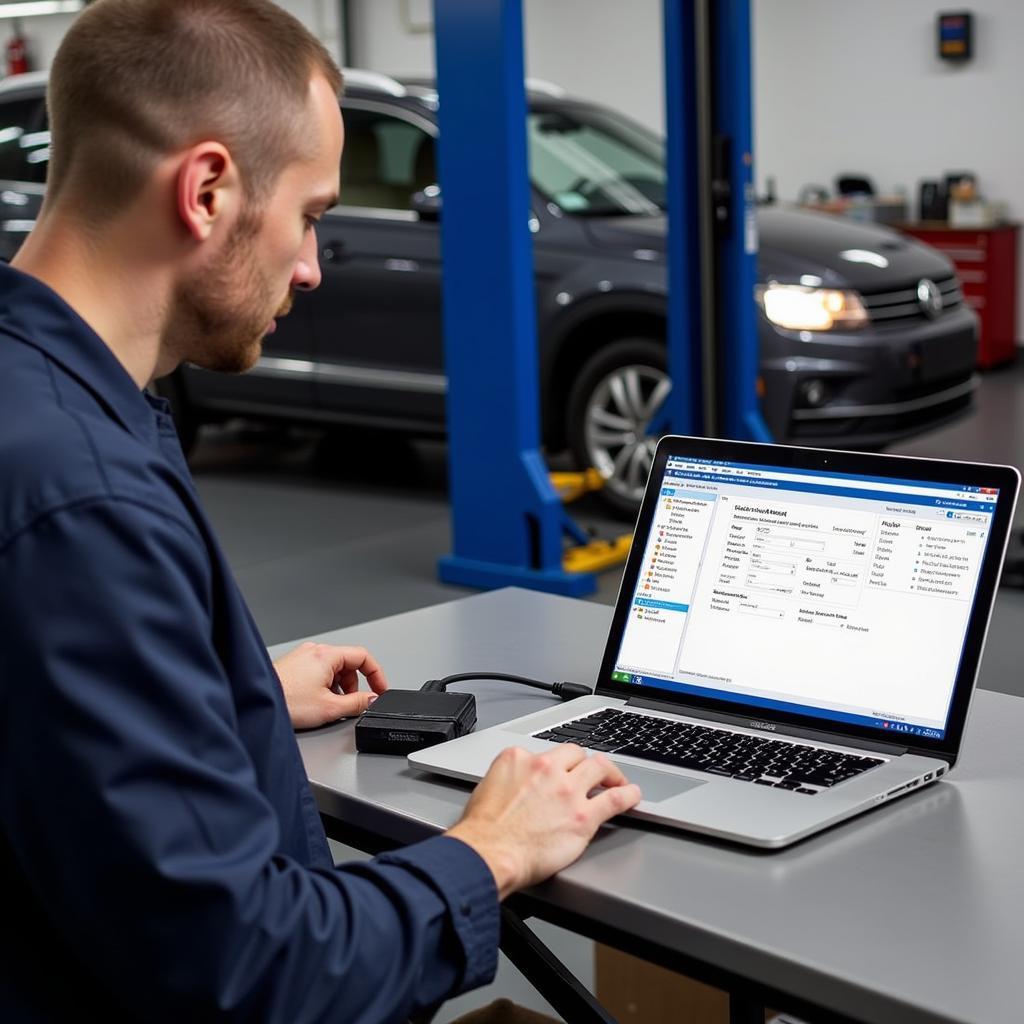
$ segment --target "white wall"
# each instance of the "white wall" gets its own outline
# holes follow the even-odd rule
[[[29,61],[32,70],[41,70],[49,68],[60,42],[75,16],[71,15],[51,15],[20,19],[21,35],[27,40]],[[13,35],[12,21],[0,21],[0,43],[6,44],[7,39]],[[6,73],[6,60],[2,71]]]
[[[21,19],[22,32],[29,44],[29,53],[32,70],[49,69],[60,42],[75,16],[71,15],[48,15]],[[339,24],[339,5],[337,0],[278,0],[279,4],[297,17],[315,33],[336,58],[340,60],[341,46],[341,28]],[[0,43],[4,43],[12,33],[11,21],[0,21]]]
[[[661,0],[633,0],[627,5],[618,0],[523,0],[527,75],[553,81],[574,95],[609,103],[659,131],[663,128]],[[353,60],[358,66],[395,75],[434,75],[434,47],[432,33],[409,32],[402,16],[407,0],[351,0]]]

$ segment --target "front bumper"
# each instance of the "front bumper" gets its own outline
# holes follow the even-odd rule
[[[975,375],[977,324],[974,313],[962,306],[933,321],[921,321],[885,328],[871,327],[856,333],[840,334],[784,331],[761,319],[761,370],[765,380],[764,417],[776,438],[794,443],[831,447],[880,446],[944,423],[969,409],[977,382]],[[808,390],[823,390],[824,397],[813,403],[808,397]]]

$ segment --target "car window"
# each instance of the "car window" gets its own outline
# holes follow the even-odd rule
[[[412,194],[437,181],[433,138],[420,128],[402,119],[382,112],[350,107],[344,109],[345,141],[341,170],[340,205],[409,211]]]
[[[0,105],[0,179],[22,182],[44,183],[49,155],[49,135],[44,122],[44,103],[40,97],[13,99]]]
[[[663,148],[657,140],[623,118],[595,109],[580,107],[530,112],[528,123],[530,178],[535,187],[567,213],[599,215],[657,214],[664,208],[666,175]]]

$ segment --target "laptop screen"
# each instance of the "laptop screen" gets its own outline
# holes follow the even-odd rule
[[[945,736],[954,688],[999,492],[998,488],[865,476],[669,455],[612,675],[615,682],[813,717],[937,740]]]

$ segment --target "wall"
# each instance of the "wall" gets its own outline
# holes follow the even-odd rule
[[[30,65],[34,71],[48,68],[63,36],[74,19],[75,15],[50,15],[22,19],[20,23],[23,37],[27,40]],[[0,40],[4,45],[13,32],[13,22],[5,19],[0,22]]]
[[[627,6],[619,0],[523,0],[527,75],[558,83],[574,95],[609,103],[659,131],[663,129],[661,26],[661,0],[634,0]],[[434,75],[433,36],[429,33],[409,33],[402,16],[406,0],[351,0],[353,61],[359,66],[395,75]]]
[[[341,29],[339,23],[339,0],[278,0],[281,6],[290,11],[312,30],[335,56],[340,60],[341,46]],[[74,19],[75,15],[48,15],[22,19],[21,24],[24,36],[28,39],[31,64],[33,69],[47,69],[51,64],[55,53],[64,34]],[[12,31],[10,21],[0,19],[0,42],[5,42]]]

